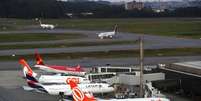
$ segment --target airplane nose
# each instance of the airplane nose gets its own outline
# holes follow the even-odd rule
[[[112,87],[110,87],[108,88],[109,92],[113,92],[114,90],[114,88]]]

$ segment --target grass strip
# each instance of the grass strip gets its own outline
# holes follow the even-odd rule
[[[117,58],[134,57],[139,57],[139,50],[121,50],[117,51],[113,51],[97,52],[82,52],[70,53],[66,53],[48,54],[41,54],[45,60],[52,59],[65,59],[67,60],[72,59],[76,59],[93,58],[99,58],[97,59],[104,58]],[[154,50],[148,49],[144,51],[145,55],[145,57],[151,57],[156,56],[160,57],[171,56],[198,56],[196,55],[201,54],[201,48],[177,48],[175,49],[160,49]],[[13,57],[14,56],[0,56],[0,60],[12,60],[16,61],[20,58],[23,57],[27,59],[31,59],[31,60],[35,59],[34,55],[32,54],[30,55],[17,55]]]
[[[86,37],[85,35],[76,33],[50,33],[52,34],[44,33],[22,33],[18,34],[1,34],[0,37],[0,42],[19,42],[34,41],[42,41],[57,40],[70,39],[74,39]]]
[[[77,46],[81,47],[90,46],[94,46],[109,45],[116,45],[131,44],[136,44],[139,42],[137,41],[112,41],[110,42],[103,41],[99,42],[78,42],[80,43],[76,42],[72,43],[73,42],[68,42],[60,44],[30,44],[28,45],[24,44],[26,45],[21,44],[17,45],[0,45],[0,50],[13,49],[24,49],[39,48],[60,48],[75,47],[79,47]]]

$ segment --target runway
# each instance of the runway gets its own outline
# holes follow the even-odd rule
[[[193,47],[200,48],[201,46],[201,40],[197,39],[186,39],[171,37],[162,36],[150,35],[143,35],[144,40],[145,42],[144,48],[147,49],[155,49],[174,48],[186,48]],[[123,50],[138,49],[139,47],[139,45],[137,44],[133,45],[127,44],[129,45],[110,45],[94,46],[78,47],[58,48],[40,48],[39,47],[38,52],[43,53],[63,53],[82,52],[93,52],[108,51]],[[58,33],[81,33],[88,36],[87,38],[79,39],[73,39],[67,41],[76,42],[95,42],[99,41],[102,42],[98,38],[96,33],[101,32],[99,31],[77,30],[58,29],[52,30],[39,30],[35,29],[37,30],[16,31],[0,32],[0,34],[8,34],[33,33],[48,33],[53,34]],[[0,50],[0,56],[5,56],[14,54],[19,55],[24,55],[33,54],[35,49],[12,49],[12,46],[10,50]],[[109,40],[110,41],[119,40],[134,40],[132,41],[138,40],[139,36],[143,36],[140,34],[130,33],[125,33],[121,32],[117,34],[114,39]],[[21,44],[50,44],[65,43],[66,40],[57,40],[55,41],[49,41],[21,42],[11,42],[1,43],[0,45],[4,45]],[[107,40],[103,39],[108,42],[108,38]]]

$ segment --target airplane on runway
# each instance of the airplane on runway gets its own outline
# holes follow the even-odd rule
[[[121,99],[110,99],[106,100],[102,99],[95,99],[95,97],[91,94],[93,93],[85,92],[81,89],[79,87],[75,81],[71,80],[66,80],[66,83],[69,84],[72,91],[72,93],[74,101],[170,101],[169,99],[163,98],[137,98]]]
[[[44,24],[40,21],[42,20],[39,20],[40,26],[41,27],[44,29],[54,29],[56,27],[52,24]]]
[[[101,39],[106,38],[113,38],[117,33],[117,25],[115,25],[114,30],[110,32],[104,32],[98,33],[98,37]]]
[[[29,91],[35,91],[43,93],[47,93],[51,95],[58,95],[62,96],[66,95],[68,96],[72,95],[72,92],[70,88],[70,85],[65,83],[63,84],[55,84],[49,83],[43,84],[38,81],[34,76],[36,76],[36,75],[32,70],[31,72],[30,68],[26,68],[29,70],[25,71],[26,79],[26,81],[28,85],[29,86],[23,86],[23,89]],[[113,92],[114,90],[115,89],[108,84],[104,83],[80,83],[82,84],[78,84],[78,86],[81,90],[85,91],[89,91],[93,93],[104,93]],[[29,67],[23,59],[22,58],[19,62],[21,63],[19,64],[23,64],[23,66]],[[69,80],[73,80],[77,83],[78,82],[74,79],[66,79]]]
[[[85,72],[83,72],[85,71],[81,69],[80,65],[78,65],[75,67],[64,66],[52,65],[45,65],[40,55],[40,53],[39,55],[36,51],[35,55],[36,59],[36,65],[33,67],[36,67],[40,69],[48,72],[61,73],[69,74],[83,76],[87,73]]]
[[[66,83],[66,79],[72,79],[76,81],[76,83],[90,83],[90,79],[89,81],[88,79],[84,77],[74,76],[68,76],[59,74],[53,75],[40,75],[34,72],[28,64],[24,59],[20,59],[19,62],[23,67],[23,73],[25,78],[26,76],[27,71],[28,73],[32,73],[29,75],[33,75],[33,77],[39,81],[37,82],[44,83],[61,83],[65,84]]]

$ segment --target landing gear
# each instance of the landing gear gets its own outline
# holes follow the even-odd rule
[[[64,98],[64,92],[59,92],[59,101],[65,101]]]

